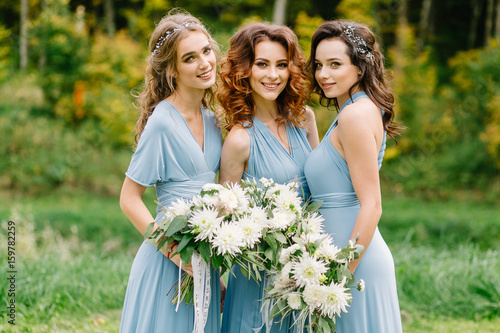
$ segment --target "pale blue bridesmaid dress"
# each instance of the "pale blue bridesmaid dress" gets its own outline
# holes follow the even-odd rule
[[[348,313],[342,313],[341,318],[337,318],[335,327],[338,333],[395,333],[402,332],[401,320],[396,285],[394,263],[391,253],[377,227],[372,240],[354,274],[357,281],[362,278],[365,282],[365,289],[362,293],[352,288],[353,300],[351,306],[347,308]],[[305,174],[313,200],[323,200],[320,212],[324,218],[325,232],[330,233],[337,247],[345,247],[351,235],[360,207],[359,202],[353,188],[347,163],[331,144],[329,136],[337,125],[338,114],[320,144],[309,156],[305,165]],[[346,106],[362,98],[369,98],[365,92],[357,92],[340,108],[339,115]],[[379,170],[381,166],[386,144],[385,134],[378,158]]]
[[[204,131],[204,146],[202,150],[180,113],[168,101],[161,101],[148,120],[126,174],[131,180],[145,187],[155,186],[158,200],[165,207],[179,198],[191,199],[195,195],[199,193],[203,185],[214,182],[216,173],[219,168],[222,140],[220,130],[216,127],[213,113],[201,107]],[[194,318],[193,306],[182,302],[176,313],[175,306],[170,300],[176,287],[167,295],[172,286],[177,284],[179,268],[152,244],[143,243],[134,260],[131,270],[122,313],[120,332],[133,333],[157,333],[161,332],[192,333]],[[211,275],[211,287],[212,295],[205,332],[210,333],[220,333],[220,274],[212,268]],[[161,217],[158,213],[162,207],[158,206],[156,221],[160,221]]]
[[[263,177],[273,179],[275,183],[285,184],[295,179],[300,182],[306,197],[310,194],[303,173],[303,166],[311,150],[307,137],[306,130],[291,125],[286,127],[291,153],[289,153],[267,127],[258,118],[254,117],[253,127],[246,127],[251,139],[251,144],[248,162],[248,171],[243,174],[242,178],[251,180],[255,178],[257,182]],[[222,333],[243,333],[266,332],[266,327],[263,323],[261,311],[262,302],[260,301],[264,296],[264,282],[259,284],[243,275],[238,267],[233,267],[234,275],[230,274],[225,298],[222,325]],[[285,318],[282,324],[274,323],[271,327],[271,332],[288,332],[292,323],[290,318]]]

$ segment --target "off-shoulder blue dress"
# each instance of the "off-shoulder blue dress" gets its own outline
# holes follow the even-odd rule
[[[389,249],[377,227],[372,240],[354,274],[357,281],[362,278],[365,282],[365,290],[361,292],[351,288],[353,298],[351,306],[347,308],[348,313],[342,313],[340,318],[337,318],[335,327],[338,333],[397,333],[402,332],[401,320],[397,292],[393,258]],[[337,247],[345,247],[351,235],[360,207],[359,202],[353,187],[347,163],[330,142],[330,134],[337,125],[337,116],[319,145],[309,156],[305,165],[305,174],[313,200],[324,200],[320,212],[324,218],[325,232],[330,233]],[[357,92],[340,108],[339,115],[345,107],[361,98],[369,98],[365,92]],[[380,149],[378,158],[379,170],[382,164],[386,143],[386,135]]]
[[[165,207],[179,198],[191,199],[195,194],[199,193],[203,185],[214,182],[216,173],[219,169],[222,141],[220,130],[216,125],[213,113],[201,107],[204,132],[204,146],[202,150],[181,114],[168,101],[161,101],[148,120],[125,176],[145,187],[155,186],[158,200]],[[157,333],[161,332],[192,333],[194,318],[193,306],[182,302],[177,313],[174,305],[170,300],[176,287],[167,295],[178,279],[178,267],[152,244],[143,243],[139,249],[132,266],[124,302],[120,330],[125,333]],[[205,333],[220,333],[220,277],[218,271],[211,270],[211,285],[212,295]],[[162,208],[158,205],[156,222],[160,221],[161,217],[158,213]]]
[[[250,135],[251,143],[248,164],[248,171],[244,172],[242,178],[251,180],[255,178],[257,182],[263,177],[273,179],[275,183],[285,184],[295,179],[300,182],[306,197],[309,193],[303,172],[304,163],[311,150],[305,129],[296,127],[292,125],[286,126],[287,134],[291,152],[289,153],[267,127],[267,126],[254,116],[253,126],[245,128]],[[266,332],[266,327],[263,323],[261,311],[262,302],[260,301],[264,296],[264,283],[259,284],[243,275],[238,267],[233,267],[234,276],[230,274],[224,304],[222,327],[222,333]],[[288,332],[291,325],[291,318],[285,318],[282,325],[274,323],[271,327],[271,332]]]

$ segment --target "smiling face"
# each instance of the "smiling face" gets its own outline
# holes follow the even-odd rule
[[[279,42],[265,40],[258,43],[255,47],[255,58],[251,70],[251,75],[249,79],[250,85],[253,91],[252,94],[255,101],[263,100],[270,101],[275,101],[286,86],[290,75],[288,66],[287,51]]]
[[[212,49],[211,43],[208,38],[204,33],[197,31],[193,31],[179,42],[177,50],[177,61],[176,65],[177,73],[176,77],[177,89],[195,89],[204,90],[209,88],[215,84],[216,76],[215,72],[216,68],[216,57]]]
[[[349,89],[356,84],[361,71],[358,67],[352,64],[351,60],[347,53],[347,45],[340,39],[335,38],[331,39],[323,39],[318,45],[316,49],[315,64],[315,78],[327,98],[336,98],[340,107],[349,97]],[[357,87],[354,87],[353,93],[357,92]]]

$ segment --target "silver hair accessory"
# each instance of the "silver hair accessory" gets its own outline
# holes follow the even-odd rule
[[[160,36],[158,41],[155,46],[155,48],[152,53],[152,55],[155,55],[159,49],[170,36],[176,32],[189,27],[199,25],[197,26],[202,26],[202,25],[196,22],[186,22],[181,25],[179,25],[175,28],[166,32],[164,36]]]
[[[354,33],[355,28],[349,25],[346,29],[345,27],[344,33],[350,41],[356,44],[358,52],[359,52],[366,55],[365,56],[373,61],[374,59],[374,55],[369,51],[366,43],[365,40],[358,36],[355,36]]]

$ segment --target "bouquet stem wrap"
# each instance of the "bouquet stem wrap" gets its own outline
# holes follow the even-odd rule
[[[210,281],[211,283],[210,269],[207,264],[197,252],[193,252],[191,261],[193,272],[193,276],[194,290],[193,294],[194,312],[195,317],[194,322],[193,333],[204,333],[204,329],[207,321],[209,308],[211,298],[211,294]]]

